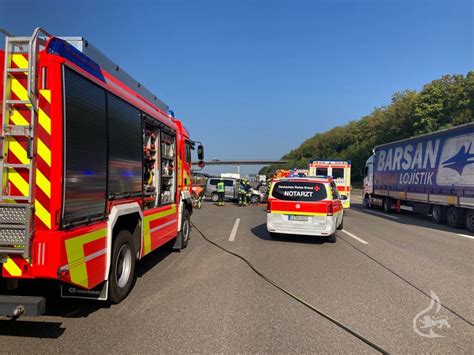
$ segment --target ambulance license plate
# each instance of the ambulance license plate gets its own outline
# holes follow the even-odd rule
[[[308,221],[308,216],[294,215],[289,215],[288,218],[291,221]]]

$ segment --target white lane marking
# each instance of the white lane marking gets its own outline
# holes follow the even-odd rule
[[[400,217],[394,216],[387,214],[379,212],[368,210],[364,210],[364,212],[365,212],[378,215],[389,218],[394,219],[400,219]]]
[[[237,218],[235,222],[229,238],[229,241],[234,241],[240,221],[240,218]]]
[[[341,230],[341,231],[348,235],[350,237],[351,237],[356,240],[363,244],[369,244],[368,242],[347,231],[344,229]]]
[[[464,237],[472,239],[474,239],[474,236],[470,236],[470,235],[455,233],[459,236]]]

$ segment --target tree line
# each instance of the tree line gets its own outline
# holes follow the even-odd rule
[[[271,175],[278,169],[307,168],[310,160],[325,158],[343,160],[352,160],[352,180],[356,182],[362,179],[361,171],[367,159],[371,156],[373,148],[378,145],[474,121],[474,72],[470,71],[465,75],[446,75],[425,85],[420,92],[409,90],[393,94],[390,104],[373,110],[369,115],[322,133],[318,133],[304,142],[298,147],[281,158],[289,162],[283,165],[272,165],[264,167],[260,170],[260,174]]]

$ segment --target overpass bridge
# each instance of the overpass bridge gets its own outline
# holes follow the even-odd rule
[[[283,160],[224,160],[214,159],[209,161],[204,161],[204,166],[228,165],[232,165],[237,166],[237,173],[241,174],[240,173],[240,165],[259,165],[280,164],[284,164],[289,161]],[[197,162],[193,162],[192,165],[201,167],[201,163]]]

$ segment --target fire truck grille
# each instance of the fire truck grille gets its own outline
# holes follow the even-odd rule
[[[14,206],[9,205],[5,206],[0,206],[0,224],[25,224],[27,219],[27,209],[22,206]]]

